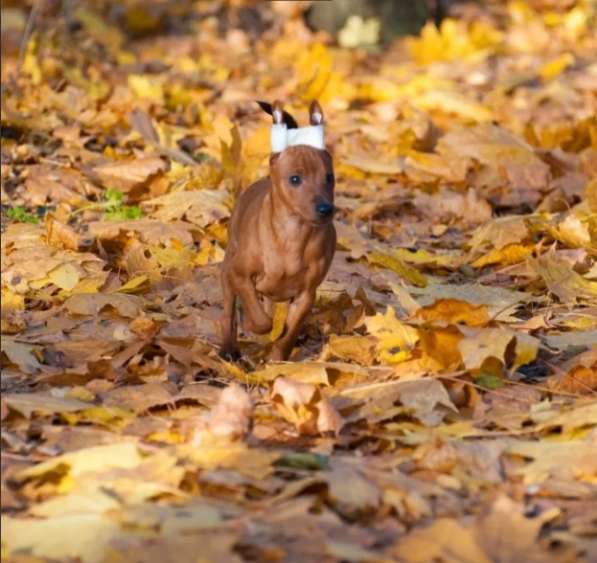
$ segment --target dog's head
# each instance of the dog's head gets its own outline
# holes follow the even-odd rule
[[[273,188],[276,198],[306,221],[317,223],[323,223],[331,220],[335,211],[334,202],[334,191],[335,181],[332,158],[326,149],[323,140],[323,112],[319,104],[315,100],[309,108],[310,126],[297,129],[295,120],[283,110],[280,102],[276,102],[270,107],[273,120],[272,135],[272,154],[270,158],[270,170]]]

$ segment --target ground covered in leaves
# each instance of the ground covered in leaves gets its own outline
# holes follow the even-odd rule
[[[597,216],[597,72],[594,3],[565,0],[460,5],[457,16],[382,49],[340,48],[304,26],[297,6],[214,2],[121,2],[117,11],[99,3],[68,3],[68,13],[39,11],[20,57],[18,37],[27,26],[25,12],[3,7],[2,114],[2,555],[12,561],[152,562],[157,561],[312,561],[493,562],[594,561],[597,556],[597,401]],[[219,359],[215,321],[221,309],[217,269],[226,245],[226,224],[237,193],[267,171],[269,119],[253,101],[280,99],[303,121],[309,100],[320,99],[336,164],[339,244],[330,274],[319,290],[316,306],[288,364],[267,363],[265,353],[283,323],[284,307],[279,307],[270,337],[241,336],[244,359],[235,365]],[[359,24],[352,25],[349,44],[359,44]]]

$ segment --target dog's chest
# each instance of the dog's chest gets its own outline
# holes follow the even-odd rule
[[[256,289],[261,293],[271,298],[283,300],[290,299],[294,297],[304,290],[306,284],[307,274],[312,267],[310,264],[306,264],[303,254],[293,253],[289,253],[284,255],[276,254],[271,254],[263,256],[263,273],[256,278]]]

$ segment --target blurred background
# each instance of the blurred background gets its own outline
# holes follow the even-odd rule
[[[70,165],[95,165],[95,158],[120,159],[134,152],[158,150],[174,164],[169,180],[187,177],[186,190],[232,182],[235,190],[262,175],[267,168],[269,126],[254,100],[279,98],[300,115],[312,99],[319,99],[332,126],[327,140],[337,152],[340,177],[360,182],[365,174],[382,174],[384,184],[389,173],[410,173],[413,184],[464,181],[432,166],[426,159],[444,132],[459,126],[496,123],[539,148],[580,152],[590,147],[594,132],[595,51],[595,2],[591,0],[332,0],[328,1],[178,0],[41,0],[25,2],[7,0],[2,3],[2,96],[3,156],[21,165],[57,151]],[[3,169],[3,201],[24,183],[18,168]],[[416,157],[427,175],[421,176],[402,166]],[[212,170],[206,175],[176,166],[190,162]],[[23,192],[24,204],[47,201]],[[155,196],[170,188],[155,184],[149,195]],[[133,191],[127,195],[133,202],[147,196]],[[30,155],[18,144],[28,135]],[[496,191],[496,179],[478,181]],[[590,153],[582,153],[582,163],[591,161]]]

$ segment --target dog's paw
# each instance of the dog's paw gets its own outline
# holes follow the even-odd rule
[[[226,361],[231,362],[235,362],[241,359],[241,355],[238,349],[234,348],[230,349],[221,349],[219,352],[219,356]]]

